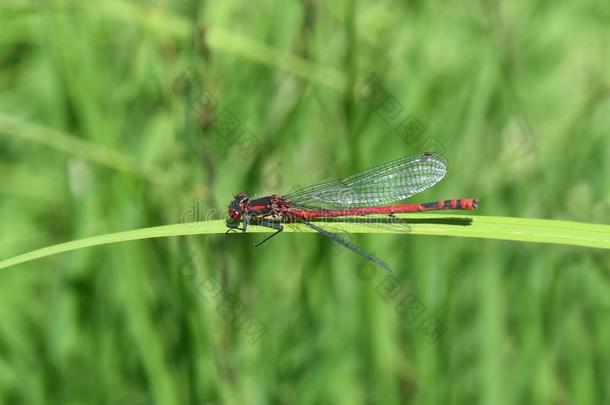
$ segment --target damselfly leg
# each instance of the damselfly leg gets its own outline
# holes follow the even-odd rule
[[[270,228],[277,230],[276,231],[264,239],[260,242],[254,244],[254,247],[257,247],[261,245],[265,242],[267,241],[278,234],[283,231],[284,227],[282,224],[276,222],[265,220],[257,220],[255,223],[256,225],[263,226]]]

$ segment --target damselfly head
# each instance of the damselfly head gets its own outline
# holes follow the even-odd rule
[[[231,220],[239,222],[241,218],[249,200],[248,196],[243,192],[234,196],[234,198],[231,203],[228,207],[228,213]]]

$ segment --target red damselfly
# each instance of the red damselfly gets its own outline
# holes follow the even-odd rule
[[[276,231],[256,245],[260,245],[283,230],[285,222],[301,223],[386,269],[392,270],[386,263],[340,236],[312,222],[326,218],[351,217],[374,215],[388,215],[435,210],[472,210],[478,207],[479,200],[475,198],[440,200],[435,202],[386,205],[408,198],[433,186],[445,176],[447,169],[447,161],[441,154],[426,152],[417,155],[404,157],[370,169],[344,179],[313,186],[285,195],[273,195],[251,199],[243,192],[236,195],[228,208],[227,232],[238,230],[246,231],[249,223],[270,228]]]

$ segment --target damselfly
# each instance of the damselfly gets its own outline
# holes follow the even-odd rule
[[[435,210],[472,210],[478,207],[479,199],[473,198],[440,200],[435,202],[386,205],[408,198],[433,186],[445,176],[447,169],[447,160],[438,153],[425,152],[417,155],[404,157],[343,179],[308,187],[286,195],[273,195],[251,199],[243,192],[236,195],[228,208],[227,232],[238,229],[245,231],[250,223],[271,228],[276,231],[256,245],[258,246],[283,230],[286,222],[301,223],[386,269],[391,270],[386,263],[335,233],[328,230],[313,222],[325,218],[354,217],[374,215],[388,215]]]

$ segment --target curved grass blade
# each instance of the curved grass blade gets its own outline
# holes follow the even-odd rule
[[[461,216],[442,214],[400,214],[396,216],[410,225],[410,233],[421,235],[454,236],[569,245],[595,248],[610,249],[610,225],[594,224],[554,220],[485,216]],[[33,251],[0,261],[0,269],[42,258],[79,249],[113,243],[153,238],[191,235],[214,234],[224,234],[226,230],[225,220],[212,220],[210,221],[178,224],[139,229],[91,237],[58,244]],[[332,221],[333,231],[338,230],[351,233],[400,234],[404,235],[404,231],[394,230],[390,227],[384,228],[374,224]],[[293,224],[285,228],[285,232],[315,232],[302,224]],[[251,225],[248,232],[262,233],[271,232],[268,228]],[[326,226],[323,222],[319,226]]]
[[[125,154],[111,148],[96,143],[81,139],[75,136],[43,125],[28,121],[0,112],[0,135],[5,135],[26,140],[34,143],[43,145],[79,158],[122,172],[135,174],[145,178],[151,182],[163,185],[170,184],[170,179],[161,169],[140,167],[135,161]]]

